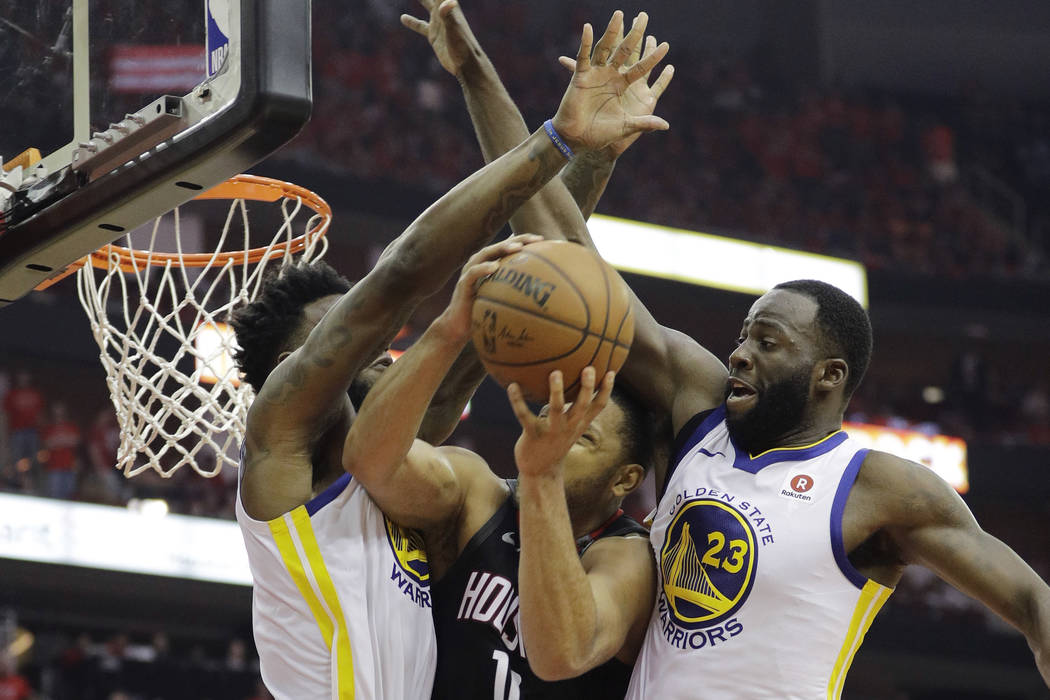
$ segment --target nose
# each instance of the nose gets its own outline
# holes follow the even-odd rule
[[[745,370],[753,369],[752,359],[750,353],[746,348],[746,343],[737,346],[730,355],[728,364],[730,369]]]

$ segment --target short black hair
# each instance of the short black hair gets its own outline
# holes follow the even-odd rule
[[[255,299],[231,312],[229,321],[234,330],[239,349],[234,353],[234,359],[250,385],[257,393],[274,367],[281,353],[295,348],[289,347],[297,334],[306,306],[312,302],[327,296],[346,293],[351,287],[351,283],[322,260],[310,263],[285,265],[278,270],[267,274]]]
[[[776,285],[773,289],[785,289],[806,295],[815,301],[818,306],[816,317],[824,343],[821,349],[830,356],[844,358],[849,368],[849,373],[845,386],[845,401],[849,399],[863,378],[871,358],[873,343],[873,332],[868,314],[858,301],[837,287],[821,281],[807,279],[786,282]]]
[[[639,464],[647,473],[658,454],[656,417],[646,408],[633,393],[619,385],[615,385],[610,400],[621,408],[624,418],[620,433],[622,453],[626,464]]]

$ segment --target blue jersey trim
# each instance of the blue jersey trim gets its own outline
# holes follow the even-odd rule
[[[725,413],[724,404],[715,408],[706,410],[696,414],[686,422],[676,436],[672,447],[673,451],[662,483],[658,485],[657,500],[661,499],[666,490],[667,486],[684,456],[691,450],[724,419]]]
[[[724,404],[705,412],[707,415],[696,428],[678,451],[674,458],[673,465],[676,466],[685,456],[690,451],[710,433],[725,417],[725,407]]]
[[[841,430],[813,445],[800,448],[785,447],[768,450],[753,458],[733,443],[735,455],[733,467],[755,475],[763,468],[777,463],[793,461],[806,461],[826,453],[842,444],[849,436]]]
[[[352,478],[349,473],[345,473],[317,496],[306,503],[305,506],[309,515],[312,516],[322,508],[336,498],[349,484]]]
[[[860,590],[869,580],[855,568],[849,560],[844,546],[842,528],[842,519],[847,499],[862,464],[868,453],[868,449],[859,449],[852,458],[845,469],[838,485],[831,509],[830,524],[831,545],[837,565],[848,580]]]

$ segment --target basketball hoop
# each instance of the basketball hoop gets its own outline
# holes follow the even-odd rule
[[[327,250],[326,233],[332,217],[330,206],[313,192],[292,184],[258,176],[238,175],[191,200],[231,200],[213,253],[184,251],[193,242],[178,208],[126,236],[127,246],[109,244],[78,262],[77,279],[80,300],[87,313],[107,377],[107,383],[121,429],[117,466],[128,478],[151,468],[167,478],[186,463],[203,476],[216,476],[226,463],[236,467],[252,392],[230,359],[237,344],[225,321],[230,311],[256,298],[267,264],[307,263],[320,259]],[[265,217],[273,218],[277,231],[266,245],[251,247],[250,220]],[[250,213],[247,202],[265,203]],[[165,243],[174,250],[159,250]]]

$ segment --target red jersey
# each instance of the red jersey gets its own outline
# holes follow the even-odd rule
[[[81,433],[77,424],[70,421],[63,421],[48,426],[43,433],[43,444],[49,453],[45,468],[52,471],[59,470],[65,471],[73,469],[76,463],[76,449],[80,443]]]
[[[9,428],[12,431],[39,427],[45,404],[44,396],[37,390],[31,387],[16,388],[9,391],[4,401],[4,409],[8,416]]]

